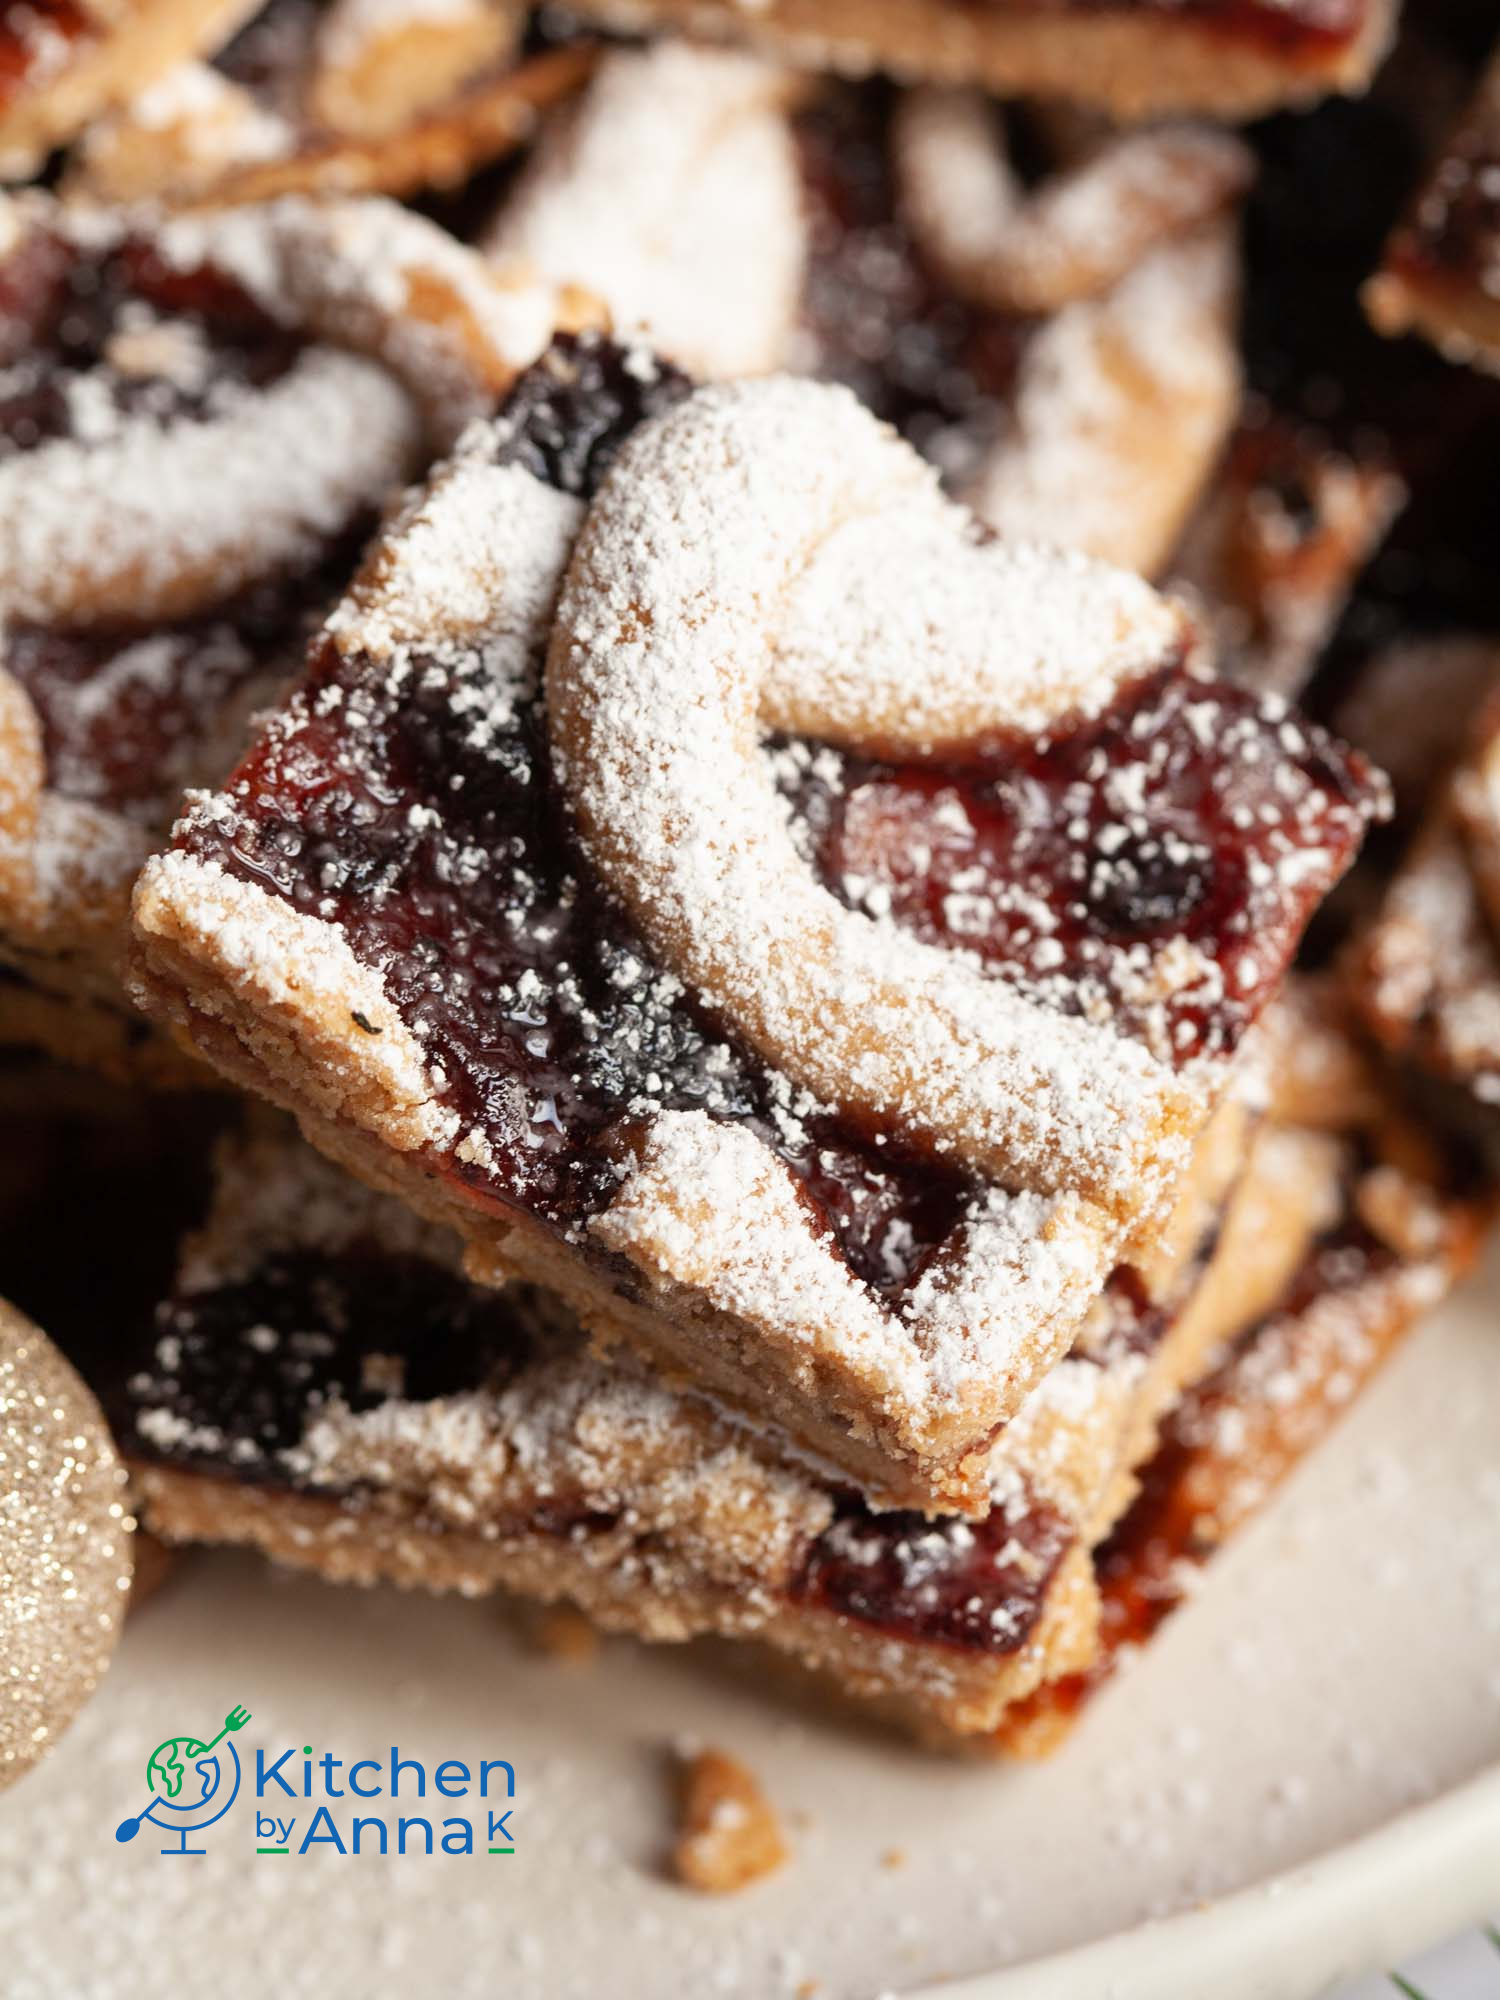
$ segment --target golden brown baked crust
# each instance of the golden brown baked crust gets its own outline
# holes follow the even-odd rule
[[[1344,11],[1344,32],[1291,39],[1281,47],[1224,31],[1209,11],[1092,6],[1076,12],[973,5],[966,0],[772,0],[752,8],[724,0],[593,0],[583,11],[633,31],[672,26],[701,36],[744,40],[801,64],[861,74],[880,68],[901,77],[980,85],[1000,96],[1062,97],[1096,105],[1125,120],[1189,110],[1227,118],[1248,118],[1280,104],[1303,103],[1332,91],[1362,92],[1389,43],[1396,11],[1389,0],[1358,0]]]
[[[582,43],[536,52],[493,74],[472,75],[446,97],[416,103],[382,131],[330,128],[326,115],[269,131],[249,94],[201,69],[164,79],[143,103],[126,106],[94,127],[73,160],[64,182],[66,193],[101,202],[159,201],[176,207],[252,203],[288,196],[381,194],[396,197],[460,187],[477,172],[531,139],[541,115],[576,92],[591,73],[595,53]]]
[[[89,0],[75,9],[53,9],[45,1],[9,10],[0,38],[15,45],[16,67],[7,66],[8,87],[0,98],[0,180],[25,180],[36,172],[52,149],[68,141],[98,114],[131,98],[180,63],[221,46],[253,9],[255,0]]]
[[[1338,1399],[1328,1339],[1356,1377],[1396,1328],[1437,1297],[1472,1250],[1477,1212],[1443,1192],[1443,1167],[1401,1122],[1320,1001],[1308,1000],[1316,1040],[1289,1027],[1319,1083],[1296,1082],[1287,1106],[1311,1109],[1316,1125],[1270,1124],[1257,1138],[1205,1272],[1164,1336],[1143,1354],[1117,1342],[1102,1319],[1037,1389],[997,1445],[986,1472],[999,1504],[1024,1489],[1069,1522],[1071,1541],[1016,1647],[989,1653],[866,1624],[796,1589],[809,1540],[829,1528],[835,1486],[806,1462],[780,1459],[775,1441],[742,1431],[696,1395],[674,1394],[627,1362],[603,1367],[564,1328],[498,1390],[431,1403],[396,1401],[359,1412],[321,1401],[280,1469],[215,1434],[212,1404],[175,1402],[181,1350],[162,1363],[164,1395],[143,1391],[132,1458],[145,1520],[168,1540],[246,1542],[335,1579],[477,1592],[497,1587],[578,1606],[603,1627],[671,1641],[703,1633],[763,1640],[829,1676],[846,1691],[903,1705],[924,1729],[981,1734],[1035,1687],[1091,1667],[1099,1659],[1101,1603],[1089,1558],[1133,1500],[1163,1420],[1227,1352],[1257,1403],[1248,1420],[1279,1433],[1282,1408],[1301,1407],[1309,1367],[1326,1402]],[[281,1136],[264,1136],[223,1156],[214,1215],[183,1252],[183,1301],[245,1279],[287,1247],[379,1240],[393,1253],[454,1260],[455,1240],[351,1184]],[[1250,1370],[1244,1354],[1267,1354],[1286,1299],[1295,1325],[1329,1319],[1322,1362],[1296,1332],[1297,1376]],[[1336,1246],[1328,1270],[1348,1273],[1347,1229],[1364,1228],[1380,1259],[1347,1297],[1319,1270],[1320,1245]],[[228,1456],[237,1476],[193,1467],[201,1451]],[[558,1509],[595,1522],[588,1534],[558,1533]]]

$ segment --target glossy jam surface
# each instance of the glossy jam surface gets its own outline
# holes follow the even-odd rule
[[[1063,1517],[1030,1495],[1010,1507],[998,1507],[982,1522],[930,1521],[917,1514],[874,1515],[852,1500],[810,1552],[793,1592],[793,1601],[846,1617],[892,1637],[1000,1656],[1020,1648],[1031,1632],[1051,1580],[1073,1537]]]
[[[178,270],[165,265],[146,241],[130,238],[97,257],[46,229],[32,229],[0,264],[0,458],[58,439],[101,442],[126,418],[187,419],[211,417],[227,397],[269,385],[285,372],[303,345],[298,336],[282,331],[232,282],[209,269]]]
[[[1244,693],[1168,671],[1125,692],[1106,715],[1034,747],[1006,746],[956,768],[862,766],[821,753],[801,791],[805,814],[822,829],[817,854],[824,877],[856,906],[884,912],[928,942],[974,952],[993,969],[1064,1011],[1106,1016],[1176,1060],[1232,1047],[1281,979],[1306,922],[1359,843],[1367,798],[1365,775],[1322,737]],[[1165,992],[1153,971],[1158,951],[1175,941],[1184,954],[1181,984]],[[1200,946],[1206,963],[1194,973],[1184,956]]]
[[[327,648],[316,657],[304,687],[233,777],[224,810],[198,816],[180,838],[195,851],[341,929],[440,1067],[444,1099],[488,1144],[493,1164],[449,1167],[481,1196],[517,1205],[564,1232],[576,1232],[615,1186],[617,1141],[660,1109],[696,1108],[752,1125],[781,1154],[861,1277],[884,1290],[906,1286],[958,1215],[966,1190],[954,1174],[795,1104],[795,1093],[709,1023],[581,871],[551,778],[540,698],[495,715],[484,662],[417,660],[396,677]],[[1369,807],[1362,772],[1240,695],[1176,675],[1138,690],[1089,730],[984,759],[975,769],[860,770],[783,745],[767,754],[799,812],[813,860],[840,894],[885,887],[892,914],[920,934],[978,951],[995,971],[1061,1011],[1114,1003],[1159,940],[1185,928],[1202,947],[1194,1018],[1166,1019],[1170,1056],[1229,1046],[1281,973],[1308,904],[1347,861]],[[681,384],[642,382],[616,350],[584,343],[525,386],[496,431],[498,455],[586,495],[622,431]],[[957,833],[953,796],[969,817]]]

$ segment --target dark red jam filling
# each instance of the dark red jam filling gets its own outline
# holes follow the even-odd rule
[[[360,536],[338,545],[323,563],[304,576],[273,578],[251,588],[210,615],[163,626],[74,630],[15,622],[6,635],[5,668],[27,691],[40,719],[49,789],[154,826],[169,823],[185,786],[218,778],[242,738],[247,705],[276,697],[302,660],[308,640],[350,573]]]
[[[76,44],[97,35],[97,22],[78,0],[5,0],[0,7],[0,112],[7,108],[27,86],[43,84]]]
[[[873,1513],[857,1494],[842,1494],[835,1520],[811,1548],[790,1593],[793,1602],[819,1606],[896,1637],[994,1655],[1017,1651],[1030,1637],[1058,1565],[1074,1541],[1074,1531],[1059,1512],[1024,1487],[981,1521],[930,1520],[915,1512]],[[1148,1355],[1167,1333],[1171,1315],[1150,1303],[1134,1273],[1121,1270],[1110,1282],[1110,1320],[1104,1337],[1082,1358],[1104,1365],[1126,1354]]]
[[[1286,61],[1336,50],[1353,41],[1369,21],[1374,0],[967,0],[979,11],[1046,15],[1137,14],[1192,22],[1229,40],[1253,44]]]
[[[794,1602],[841,1615],[891,1637],[985,1654],[1003,1655],[1018,1650],[1030,1638],[1051,1580],[1073,1540],[1073,1531],[1061,1514],[1025,1492],[1013,1506],[998,1506],[982,1522],[931,1521],[916,1513],[873,1515],[856,1499],[850,1499],[810,1553],[791,1594]]]
[[[130,238],[98,257],[42,228],[30,231],[0,265],[0,458],[59,438],[101,438],[113,423],[129,417],[153,417],[161,421],[210,417],[226,395],[268,386],[286,372],[303,345],[299,336],[279,329],[235,283],[209,268],[178,269],[167,266],[145,240]]]
[[[156,1309],[151,1358],[121,1388],[129,1448],[200,1462],[238,1477],[296,1483],[280,1455],[293,1451],[325,1406],[336,1402],[358,1413],[397,1397],[416,1404],[486,1385],[497,1392],[534,1351],[534,1340],[500,1294],[477,1289],[441,1266],[416,1255],[393,1256],[371,1241],[334,1252],[292,1249],[268,1254],[244,1279],[171,1296]],[[138,1421],[147,1411],[163,1413],[182,1427],[179,1446],[163,1426],[142,1434]]]
[[[1391,262],[1414,277],[1454,281],[1465,288],[1485,285],[1500,253],[1500,90],[1492,90],[1480,116],[1461,130],[1392,245]],[[1499,308],[1491,286],[1486,295]]]
[[[551,780],[540,701],[476,728],[493,704],[485,663],[420,661],[396,679],[323,647],[300,691],[230,781],[227,811],[195,816],[180,837],[188,848],[340,929],[441,1068],[443,1100],[491,1145],[494,1166],[446,1164],[479,1197],[516,1206],[573,1236],[615,1188],[619,1139],[659,1110],[697,1108],[751,1125],[784,1158],[858,1274],[883,1291],[903,1290],[954,1225],[967,1191],[959,1176],[823,1116],[796,1117],[789,1088],[725,1036],[650,961],[635,933],[580,870]],[[899,917],[945,943],[961,936],[952,903],[976,882],[1006,909],[961,935],[997,971],[1062,1009],[1087,1004],[1096,967],[1184,927],[1221,955],[1231,986],[1211,1012],[1200,1006],[1193,1047],[1228,1047],[1282,971],[1309,902],[1348,861],[1369,807],[1363,770],[1304,737],[1288,748],[1282,722],[1241,694],[1175,678],[1149,685],[1088,731],[984,760],[972,772],[848,769],[849,783],[825,781],[783,754],[836,887],[858,842],[860,867],[884,869]],[[551,356],[497,427],[498,454],[587,494],[619,435],[679,386],[643,380],[620,351],[586,340]],[[910,870],[913,834],[937,836],[942,788],[958,788],[973,816],[974,837]],[[1022,927],[1010,889],[1020,879],[1056,931],[1051,955]],[[1123,783],[1133,810],[1119,845],[1110,783]],[[576,408],[598,397],[614,412],[574,432]],[[1294,861],[1255,874],[1274,833]]]
[[[1031,746],[1004,745],[954,764],[897,768],[818,754],[798,777],[793,794],[818,836],[817,859],[824,877],[854,904],[884,912],[928,942],[975,952],[991,970],[1067,1013],[1105,1014],[1176,1060],[1232,1048],[1281,979],[1311,912],[1342,873],[1363,835],[1371,800],[1369,769],[1326,738],[1249,693],[1168,669],[1124,692],[1106,715]],[[1141,990],[1153,951],[1176,940],[1203,949],[1207,965],[1171,991]]]
[[[809,259],[802,306],[809,371],[843,383],[949,471],[957,471],[995,430],[998,408],[1013,381],[1024,333],[1020,324],[971,308],[926,273],[898,209],[890,162],[889,121],[893,95],[890,86],[873,83],[823,94],[796,120],[809,227]]]
[[[419,1257],[390,1255],[371,1243],[331,1253],[303,1250],[272,1253],[243,1279],[175,1295],[159,1306],[144,1365],[116,1368],[105,1398],[118,1434],[131,1454],[264,1486],[305,1489],[297,1449],[325,1409],[334,1403],[359,1414],[393,1400],[413,1405],[482,1388],[496,1394],[539,1352],[538,1337],[513,1316],[504,1300]],[[794,1602],[840,1614],[890,1636],[992,1654],[1007,1654],[1025,1642],[1072,1531],[1055,1511],[1023,1492],[983,1522],[927,1521],[915,1513],[875,1515],[853,1494],[840,1499],[836,1521],[810,1548],[789,1594]],[[612,1524],[611,1517],[564,1506],[542,1508],[515,1526],[530,1532],[571,1535]]]

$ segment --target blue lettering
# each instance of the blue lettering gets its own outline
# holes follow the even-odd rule
[[[446,1798],[463,1797],[471,1778],[467,1765],[458,1760],[449,1760],[439,1765],[434,1775],[435,1788]]]
[[[384,1821],[373,1816],[356,1817],[353,1823],[352,1834],[352,1852],[357,1856],[361,1851],[361,1835],[362,1829],[373,1827],[379,1832],[379,1851],[383,1856],[387,1851],[387,1828]]]
[[[347,1852],[341,1836],[326,1806],[319,1806],[298,1850],[299,1855],[305,1855],[314,1843],[331,1844],[341,1855]],[[326,1831],[319,1832],[320,1826],[326,1827]]]
[[[294,1753],[289,1747],[275,1760],[274,1764],[267,1765],[264,1751],[256,1749],[256,1797],[263,1796],[268,1782],[273,1779],[281,1786],[284,1793],[291,1798],[296,1796],[292,1787],[281,1773],[281,1767]]]
[[[421,1827],[425,1836],[425,1852],[430,1855],[433,1851],[433,1829],[430,1822],[418,1815],[410,1818],[402,1817],[398,1819],[398,1853],[405,1854],[407,1830],[410,1827]]]
[[[511,1832],[508,1823],[511,1811],[515,1808],[510,1808],[503,1815],[489,1814],[489,1838],[492,1845],[498,1841],[512,1842],[514,1837]]]
[[[378,1783],[372,1788],[366,1788],[356,1781],[356,1774],[367,1768],[379,1772],[380,1766],[375,1759],[362,1759],[351,1765],[348,1773],[349,1789],[358,1796],[365,1798],[379,1797],[381,1788]]]
[[[391,1753],[391,1776],[390,1791],[392,1797],[398,1797],[400,1792],[399,1777],[402,1770],[415,1772],[417,1779],[417,1797],[425,1797],[425,1771],[419,1760],[402,1760],[398,1748],[393,1746]]]
[[[442,1839],[443,1850],[450,1854],[468,1854],[473,1852],[472,1827],[466,1819],[451,1817],[443,1821],[444,1828],[453,1830],[444,1832]]]
[[[487,1797],[487,1775],[493,1770],[506,1772],[506,1798],[513,1798],[515,1789],[515,1776],[513,1768],[509,1763],[502,1760],[483,1760],[480,1766],[479,1786],[481,1798]]]

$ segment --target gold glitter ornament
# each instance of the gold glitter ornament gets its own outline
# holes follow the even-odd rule
[[[51,1341],[0,1299],[0,1790],[12,1783],[46,1754],[93,1691],[111,1656],[127,1605],[131,1571],[131,1521],[126,1504],[125,1475],[96,1402]]]

